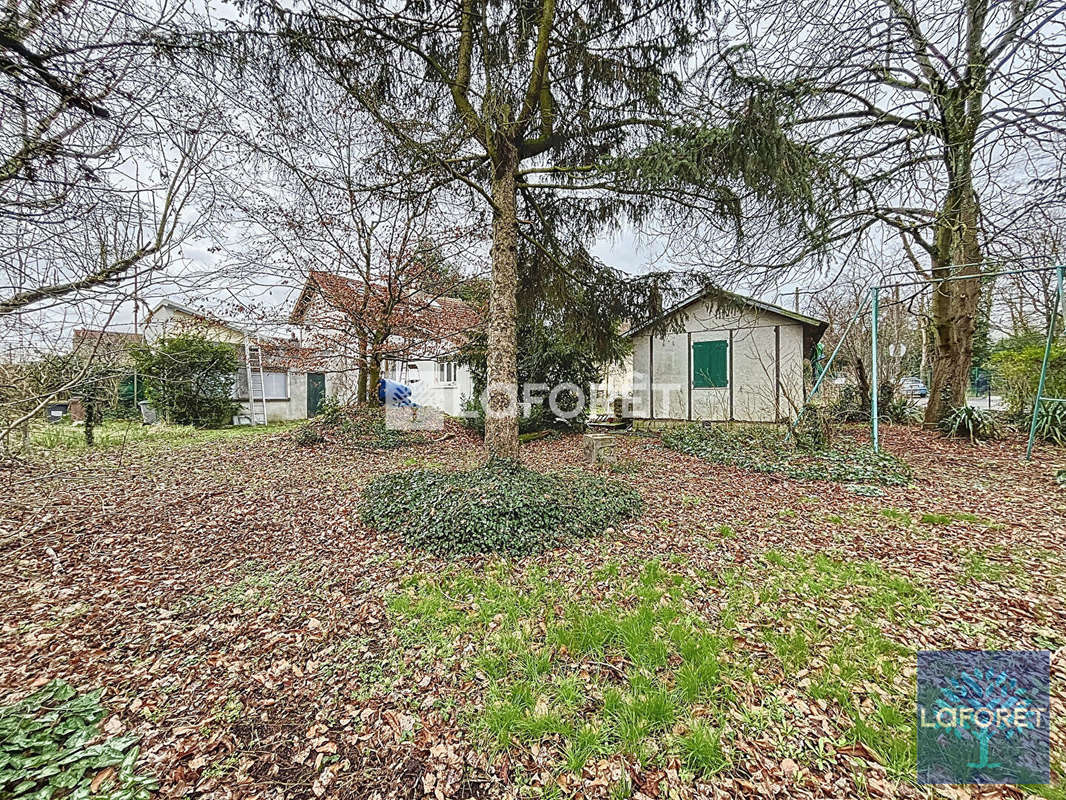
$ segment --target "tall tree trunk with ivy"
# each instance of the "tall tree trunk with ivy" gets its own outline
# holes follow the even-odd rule
[[[494,167],[491,194],[494,206],[493,217],[487,363],[487,396],[485,430],[485,446],[489,458],[518,459],[517,324],[518,243],[515,171],[517,164],[515,149],[510,142],[500,142],[498,148],[498,160]]]
[[[930,253],[932,279],[942,279],[933,285],[931,312],[935,338],[932,378],[924,420],[928,424],[938,423],[952,407],[964,406],[969,385],[983,266],[978,202],[973,183],[973,156],[980,116],[973,112],[981,107],[985,85],[977,75],[964,89],[945,90],[941,102],[944,131],[943,160],[949,179],[943,203],[934,224],[934,236]],[[975,64],[978,76],[982,70]]]

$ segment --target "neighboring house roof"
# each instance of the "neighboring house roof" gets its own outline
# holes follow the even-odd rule
[[[149,313],[144,324],[149,325],[156,314],[165,308],[193,318],[204,323],[224,328],[244,336],[246,330],[233,324],[210,316],[204,313],[170,300],[164,300],[157,304]]]
[[[321,352],[318,348],[306,347],[294,338],[283,338],[264,336],[230,322],[224,321],[170,300],[163,300],[149,314],[145,324],[149,325],[154,315],[164,308],[177,312],[209,327],[219,328],[229,331],[242,337],[248,336],[249,342],[260,347],[262,366],[266,371],[281,371],[285,370],[306,371],[320,367]],[[245,361],[244,347],[238,342],[234,342],[238,360],[243,369]]]
[[[135,344],[144,342],[144,335],[137,333],[110,331],[103,329],[79,328],[73,331],[72,341],[74,349],[79,349],[83,347],[93,347],[124,350]]]
[[[320,348],[303,346],[298,340],[263,337],[254,340],[260,347],[263,368],[268,371],[290,370],[297,372],[314,371],[323,367],[324,355]],[[238,359],[243,366],[244,360],[244,348],[238,348]]]
[[[457,298],[431,295],[423,292],[412,292],[396,302],[392,312],[395,316],[392,326],[392,334],[413,343],[413,349],[426,356],[439,355],[442,349],[453,350],[466,342],[470,331],[482,323],[481,315],[474,307]],[[315,297],[321,297],[327,306],[353,318],[365,314],[384,313],[383,308],[390,300],[388,289],[385,285],[366,286],[363,282],[332,273],[312,270],[294,306],[290,319],[291,324],[316,325],[316,320],[307,319]]]
[[[688,297],[649,320],[627,331],[623,335],[631,337],[641,333],[663,320],[681,311],[692,304],[707,297],[723,298],[739,305],[773,313],[793,320],[805,326],[817,341],[829,326],[828,321],[798,313],[789,309],[751,297],[710,287],[699,291]]]

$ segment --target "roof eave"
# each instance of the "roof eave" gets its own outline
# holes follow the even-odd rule
[[[819,330],[819,335],[825,332],[829,325],[828,321],[822,320],[792,311],[779,306],[732,292],[722,292],[738,300],[743,304],[756,307],[792,319],[801,324]],[[681,311],[709,294],[706,289],[680,301],[670,308],[664,311],[652,319],[621,334],[626,337],[632,337],[640,334],[652,327],[658,322]]]

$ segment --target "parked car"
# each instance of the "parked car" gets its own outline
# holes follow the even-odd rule
[[[919,377],[903,377],[899,382],[899,390],[901,395],[905,397],[913,397],[924,398],[928,396],[928,389],[924,383]]]

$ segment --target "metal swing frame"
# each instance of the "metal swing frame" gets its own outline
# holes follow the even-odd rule
[[[845,339],[860,316],[869,308],[871,315],[871,344],[872,356],[871,379],[871,438],[874,451],[880,453],[879,430],[879,365],[878,346],[880,293],[882,289],[889,289],[934,284],[938,285],[952,281],[1051,271],[1056,270],[1056,287],[1055,301],[1049,313],[1047,333],[1039,381],[1033,407],[1025,459],[1031,460],[1040,408],[1045,403],[1066,403],[1066,398],[1045,397],[1043,393],[1046,383],[1047,370],[1053,342],[1055,338],[1056,318],[1060,310],[1066,323],[1066,296],[1064,292],[1064,275],[1066,264],[1051,266],[1026,268],[985,273],[978,275],[954,276],[885,284],[877,284],[870,287],[866,297],[848,323],[836,346],[818,376],[806,401],[797,415],[786,436],[786,441],[793,435],[833,364]]]

